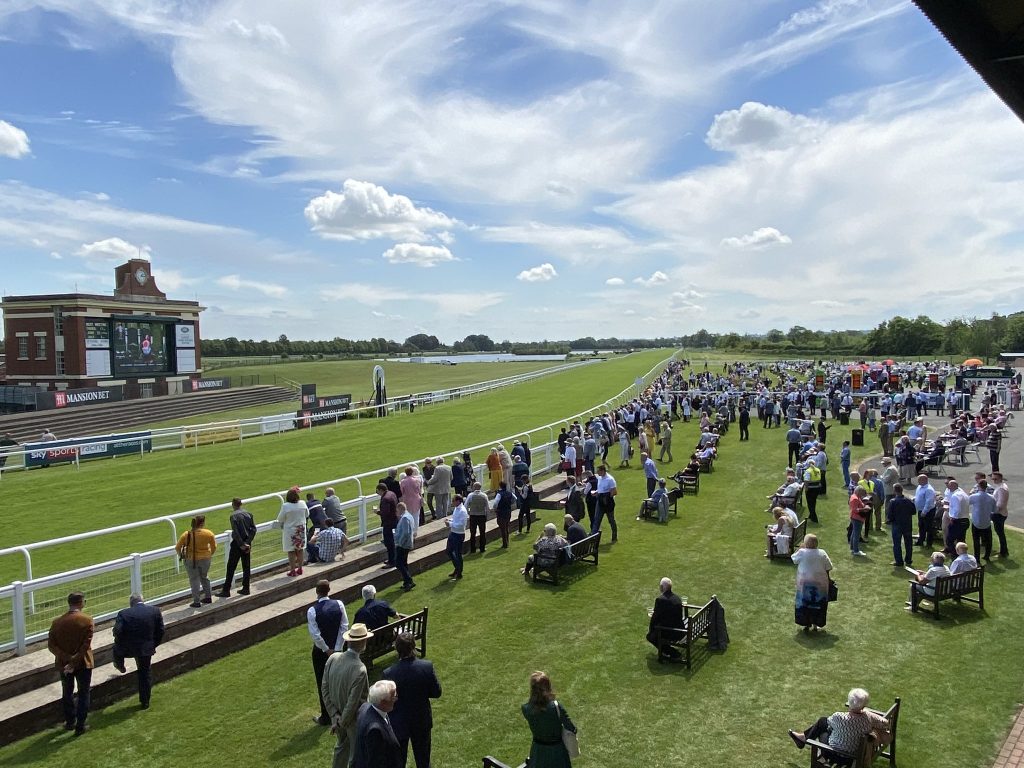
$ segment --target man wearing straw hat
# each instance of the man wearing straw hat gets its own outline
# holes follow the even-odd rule
[[[321,686],[321,692],[330,719],[332,732],[336,734],[337,740],[334,750],[332,768],[347,768],[353,764],[357,721],[357,715],[361,704],[367,700],[369,686],[366,668],[360,658],[368,640],[374,636],[363,623],[357,623],[342,635],[347,644],[346,650],[332,654],[327,661]]]

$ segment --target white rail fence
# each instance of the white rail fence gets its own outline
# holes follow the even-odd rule
[[[22,555],[25,567],[25,579],[0,588],[0,651],[25,652],[28,645],[45,638],[50,622],[66,610],[66,594],[73,590],[86,593],[91,614],[99,621],[111,618],[127,604],[130,593],[139,592],[155,603],[173,601],[189,594],[187,577],[174,548],[178,535],[177,521],[200,514],[219,517],[225,526],[232,505],[225,503],[102,529],[3,549],[0,556]],[[32,553],[107,536],[114,536],[153,525],[169,527],[168,546],[38,578],[32,576]],[[468,452],[484,450],[497,443],[526,438],[532,446],[531,473],[536,476],[553,470],[560,460],[555,430],[575,420],[587,418],[631,399],[638,391],[636,383],[602,403],[552,423],[469,447]],[[303,493],[331,486],[353,491],[341,504],[347,518],[349,540],[362,543],[381,533],[381,527],[368,519],[378,498],[375,492],[377,480],[388,472],[385,468],[303,486]],[[285,492],[280,490],[242,500],[246,507],[267,518],[257,526],[258,533],[250,556],[254,575],[283,566],[287,561],[281,545],[281,534],[272,527]],[[212,575],[225,572],[230,532],[217,535],[218,548],[211,571],[213,585],[223,585],[223,578]],[[675,355],[657,364],[641,378],[646,386]],[[485,464],[474,465],[477,478],[485,476]],[[447,458],[462,454],[461,449],[440,454]],[[414,459],[394,464],[399,467],[418,462]]]
[[[304,419],[291,412],[276,415],[205,423],[201,424],[86,437],[67,447],[67,457],[59,463],[73,463],[77,469],[83,458],[88,461],[90,454],[103,454],[112,443],[127,444],[141,459],[149,452],[189,448],[197,450],[202,446],[228,442],[242,443],[245,439],[295,430]],[[408,408],[411,401],[420,406],[451,401],[535,380],[551,374],[563,372],[598,362],[593,360],[586,360],[457,387],[389,398],[385,406],[374,405],[323,411],[314,418],[318,425],[337,424],[344,420],[373,416],[381,406],[392,412]],[[0,480],[8,472],[26,469],[29,455],[38,463],[40,450],[38,445],[34,450],[3,450],[8,462],[0,470]],[[118,455],[126,455],[126,451],[119,451]],[[54,446],[60,446],[64,441],[60,441]]]

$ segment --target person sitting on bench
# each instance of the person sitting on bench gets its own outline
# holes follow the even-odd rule
[[[880,740],[886,738],[890,725],[885,718],[874,712],[865,710],[869,700],[869,694],[865,689],[855,688],[849,692],[846,706],[848,711],[835,713],[828,717],[821,717],[811,726],[801,733],[793,730],[787,732],[798,748],[803,749],[810,738],[826,744],[837,753],[829,756],[835,765],[852,765],[865,736],[875,733]]]
[[[791,510],[776,505],[772,511],[775,521],[774,525],[767,526],[767,549],[764,557],[769,557],[774,543],[776,546],[774,550],[780,554],[788,554],[791,548],[793,533],[799,522],[795,513]],[[787,545],[783,548],[778,547],[777,536],[782,536],[788,539]]]
[[[660,651],[662,655],[667,656],[673,660],[678,660],[682,657],[680,651],[670,645],[670,641],[681,637],[685,626],[683,603],[680,597],[672,592],[672,581],[666,577],[660,580],[660,595],[656,598],[653,610],[650,615],[649,629],[646,639]],[[662,644],[659,649],[657,626],[662,628],[661,636]],[[678,632],[670,631],[678,628]]]
[[[532,570],[538,558],[550,562],[564,557],[568,542],[564,537],[558,534],[556,526],[552,523],[547,523],[544,527],[544,532],[534,545],[535,554],[528,557],[525,567],[520,570],[524,576],[528,576]]]
[[[795,506],[795,501],[801,487],[796,481],[796,477],[787,471],[787,475],[785,483],[772,495],[768,497],[771,501],[770,509],[777,507],[791,508]]]
[[[977,569],[979,566],[977,559],[968,552],[968,545],[964,542],[957,542],[955,548],[957,556],[949,566],[949,573],[953,575]]]
[[[945,556],[943,552],[936,551],[932,554],[929,568],[925,572],[917,571],[917,583],[910,585],[911,593],[911,600],[906,604],[909,611],[912,604],[914,590],[928,597],[935,596],[935,584],[938,577],[951,575],[949,569],[945,564]]]

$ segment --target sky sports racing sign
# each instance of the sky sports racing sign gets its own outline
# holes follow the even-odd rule
[[[36,406],[38,410],[61,409],[65,408],[109,403],[123,400],[123,387],[119,386],[112,387],[101,387],[39,392],[36,396]]]
[[[60,440],[43,443],[26,443],[24,447],[27,452],[25,456],[25,467],[42,466],[59,463],[73,463],[77,461],[148,452],[152,450],[151,431],[85,438]]]

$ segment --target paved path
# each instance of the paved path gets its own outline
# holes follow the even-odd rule
[[[1010,490],[1008,526],[1024,531],[1024,413],[1017,412],[1004,433],[1004,439],[1000,456],[1000,467]],[[1024,708],[1015,716],[1014,723],[994,763],[992,768],[1024,768]],[[963,467],[954,465],[945,467],[938,480],[933,479],[933,485],[941,491],[941,476],[954,476],[960,485],[967,489],[974,485],[974,473],[982,471],[991,473],[988,452],[982,448],[980,461],[972,454],[968,454],[970,463]],[[933,433],[937,429],[941,432],[948,424],[948,418],[931,416],[926,418],[926,424]],[[864,445],[881,449],[876,433],[866,432]],[[861,463],[861,467],[881,468],[880,453]],[[1020,553],[1013,552],[1011,556],[1018,557]]]

